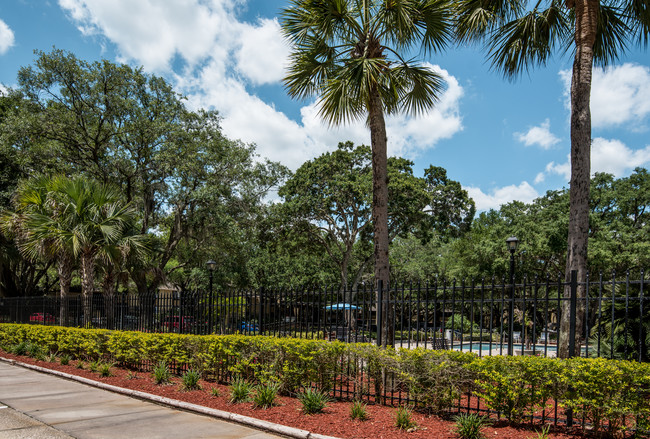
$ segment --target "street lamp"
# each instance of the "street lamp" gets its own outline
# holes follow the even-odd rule
[[[213,274],[216,268],[217,264],[214,260],[210,260],[205,263],[209,272],[209,278],[210,282],[209,289],[209,333],[212,333],[213,329],[213,312],[214,308],[213,295]]]
[[[518,247],[519,241],[514,235],[506,239],[507,246],[510,253],[510,283],[511,287],[510,296],[509,319],[509,326],[508,349],[508,355],[513,356],[513,350],[514,316],[515,285],[514,284],[514,269],[515,267],[514,254]]]

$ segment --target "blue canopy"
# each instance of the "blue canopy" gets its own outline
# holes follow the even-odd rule
[[[327,310],[355,310],[360,308],[356,306],[351,304],[345,303],[338,303],[336,304],[325,306],[326,311]]]

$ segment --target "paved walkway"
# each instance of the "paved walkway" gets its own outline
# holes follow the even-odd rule
[[[178,438],[186,439],[201,438],[240,439],[276,439],[280,437],[261,431],[200,415],[177,410],[110,392],[61,378],[0,362],[0,439],[41,438],[64,439],[71,438],[86,439],[115,438],[133,439]]]

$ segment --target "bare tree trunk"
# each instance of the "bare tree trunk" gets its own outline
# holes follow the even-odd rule
[[[83,310],[83,324],[85,328],[92,322],[91,309],[91,301],[94,288],[94,259],[93,255],[84,253],[81,257],[81,278]]]
[[[62,326],[67,326],[68,322],[68,295],[70,288],[72,273],[72,258],[68,254],[61,252],[58,257],[58,271],[60,290],[59,297],[60,301],[59,318],[59,324]]]
[[[590,94],[592,77],[593,51],[597,27],[598,0],[576,0],[575,5],[575,36],[576,50],[573,67],[571,89],[571,168],[568,246],[565,279],[569,284],[572,269],[577,271],[579,285],[577,293],[578,301],[576,320],[576,345],[578,347],[583,328],[584,303],[581,299],[587,294],[584,285],[586,279],[589,224],[590,158],[591,136]],[[558,348],[558,356],[562,359],[574,354],[569,352],[570,308],[570,286],[564,288],[564,300],[562,307]]]
[[[390,291],[389,284],[389,243],[388,220],[388,184],[387,161],[387,138],[381,98],[376,87],[370,92],[369,113],[369,126],[371,134],[373,181],[373,196],[372,215],[374,234],[375,282],[382,281],[384,294],[388,295]],[[393,316],[392,305],[389,297],[385,296],[383,311],[383,322],[378,322],[378,331],[381,330],[382,338],[382,346],[392,346],[394,337]]]

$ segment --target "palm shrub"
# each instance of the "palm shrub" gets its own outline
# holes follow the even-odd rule
[[[113,365],[114,364],[107,363],[103,363],[98,366],[99,372],[101,377],[109,377],[113,374],[111,374],[111,369]]]
[[[170,369],[166,363],[161,361],[162,362],[158,362],[154,368],[152,373],[155,384],[163,384],[169,382],[171,375]]]
[[[201,389],[199,382],[201,375],[198,371],[190,369],[185,372],[181,377],[182,389],[186,391],[197,390]]]
[[[248,382],[242,378],[238,378],[233,381],[230,387],[230,396],[229,401],[232,403],[237,403],[246,402],[250,400],[252,389],[252,385]]]
[[[462,413],[455,418],[456,424],[455,422],[454,432],[462,439],[484,439],[485,437],[482,431],[484,427],[488,425],[489,421],[486,417],[473,413]]]
[[[277,397],[279,390],[279,385],[274,383],[270,383],[266,384],[261,384],[256,386],[255,391],[253,397],[253,403],[256,408],[260,408],[265,409],[276,405]]]
[[[355,419],[362,421],[368,420],[367,406],[368,405],[360,401],[354,401],[351,407],[350,412],[350,418],[354,420]]]
[[[324,392],[316,389],[311,388],[307,388],[304,392],[298,394],[298,398],[302,405],[302,411],[306,414],[310,414],[321,413],[323,410],[332,399]]]
[[[67,354],[63,354],[59,359],[60,364],[63,365],[68,365],[70,360],[70,356]]]
[[[413,428],[417,427],[417,423],[413,419],[411,410],[407,407],[398,407],[395,417],[395,426],[402,430],[409,430]]]

